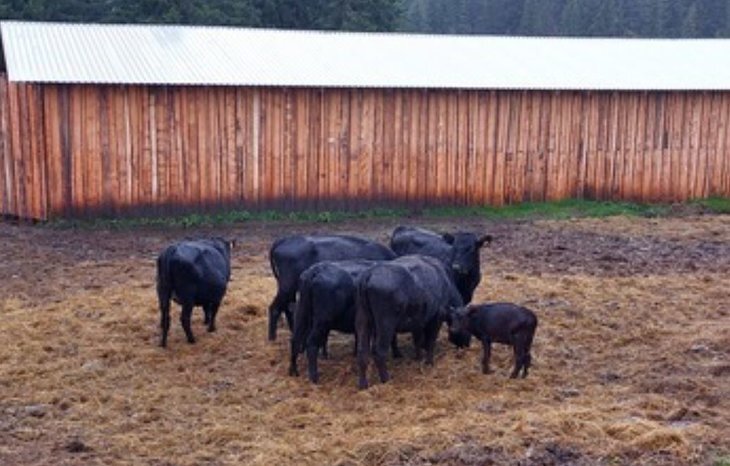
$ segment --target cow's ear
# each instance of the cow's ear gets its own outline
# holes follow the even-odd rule
[[[488,234],[478,239],[477,244],[477,245],[480,249],[482,247],[486,244],[490,244],[493,240],[493,236]]]
[[[467,316],[471,316],[475,314],[478,309],[478,307],[477,306],[469,305],[466,308],[466,314]]]
[[[455,240],[454,236],[452,234],[448,233],[444,233],[442,236],[442,237],[446,243],[451,244],[453,244]]]

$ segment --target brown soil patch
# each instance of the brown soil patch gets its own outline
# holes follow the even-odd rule
[[[267,261],[268,246],[276,236],[294,232],[352,231],[385,241],[397,220],[325,225],[248,224],[215,230],[55,231],[46,228],[0,224],[0,316],[0,464],[122,464],[177,465],[210,464],[471,465],[494,464],[711,464],[716,455],[730,455],[730,273],[730,218],[721,215],[662,219],[613,219],[490,223],[478,220],[404,221],[446,230],[467,229],[492,232],[498,239],[483,254],[484,278],[475,300],[507,300],[523,303],[535,310],[540,319],[533,353],[534,367],[528,380],[509,381],[510,351],[497,345],[493,358],[495,373],[484,377],[479,370],[479,348],[456,352],[441,336],[433,369],[413,362],[410,338],[400,337],[407,357],[391,363],[393,382],[357,391],[350,336],[333,336],[330,359],[321,362],[322,381],[318,387],[287,375],[287,331],[274,345],[265,342],[266,309],[275,289]],[[154,286],[154,257],[166,244],[179,238],[213,234],[237,235],[244,241],[234,257],[233,281],[221,310],[218,333],[205,334],[200,311],[194,315],[195,345],[187,345],[177,319],[173,322],[168,350],[158,348],[158,315]]]

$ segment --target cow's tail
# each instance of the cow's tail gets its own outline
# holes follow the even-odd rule
[[[358,341],[358,353],[361,348],[370,348],[374,333],[374,321],[373,310],[369,298],[368,288],[370,279],[372,275],[372,268],[365,271],[357,282],[356,295],[356,330]]]
[[[297,354],[303,352],[305,348],[307,338],[312,328],[313,314],[313,299],[312,295],[315,286],[314,282],[317,275],[316,271],[309,271],[302,274],[299,292],[299,299],[294,317],[294,328],[292,334],[292,351],[296,351]]]
[[[172,277],[170,271],[170,257],[169,248],[158,256],[157,261],[157,288],[158,292],[161,296],[165,293],[170,293],[174,284],[171,283]]]
[[[269,251],[269,260],[272,273],[278,282],[279,276],[279,271],[274,257],[275,255],[275,251],[278,247],[286,238],[278,238],[272,245]]]

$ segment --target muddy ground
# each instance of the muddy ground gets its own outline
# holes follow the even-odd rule
[[[0,464],[134,464],[163,465],[224,464],[387,465],[712,464],[730,455],[730,216],[681,216],[666,218],[626,218],[493,222],[470,218],[441,220],[413,218],[326,224],[249,223],[216,229],[55,230],[47,227],[0,223]],[[526,380],[508,380],[512,352],[500,345],[493,350],[494,373],[486,376],[479,372],[479,347],[459,351],[448,345],[442,329],[434,368],[414,361],[410,337],[401,337],[406,358],[389,362],[393,381],[358,392],[349,336],[333,336],[330,359],[321,362],[321,385],[287,375],[288,330],[282,329],[276,343],[266,343],[266,309],[275,291],[266,254],[274,237],[295,232],[353,232],[385,241],[394,227],[402,222],[448,231],[462,229],[491,233],[497,239],[482,255],[483,277],[474,301],[508,300],[530,306],[540,319],[533,351],[533,370]],[[239,236],[241,243],[233,258],[233,278],[219,315],[218,332],[205,333],[200,312],[193,315],[197,344],[189,346],[175,317],[167,350],[158,347],[158,314],[154,285],[154,258],[165,245],[177,239],[211,234]]]

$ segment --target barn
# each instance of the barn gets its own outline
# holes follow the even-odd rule
[[[76,24],[3,21],[0,25],[3,51],[0,80],[0,214],[39,220],[73,216],[113,216],[232,208],[351,209],[390,205],[490,205],[571,198],[649,201],[673,201],[712,196],[730,196],[730,92],[729,39],[685,40],[463,36],[295,31],[217,27]]]

